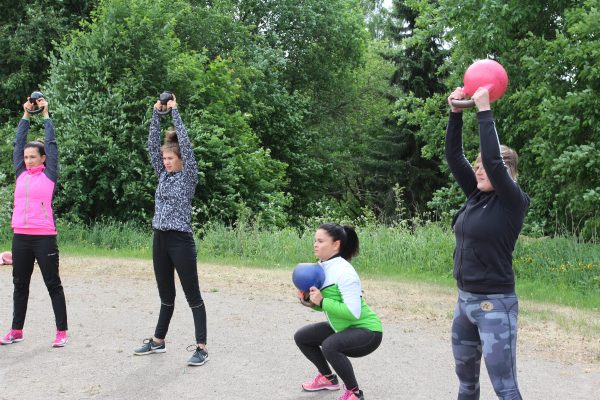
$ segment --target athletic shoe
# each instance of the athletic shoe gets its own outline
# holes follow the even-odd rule
[[[23,330],[20,330],[10,329],[8,333],[0,339],[0,344],[5,345],[10,344],[24,340],[23,334]]]
[[[63,347],[67,344],[69,340],[69,335],[68,337],[67,331],[61,331],[57,330],[55,339],[52,345],[52,347]]]
[[[145,355],[155,353],[162,353],[166,352],[165,342],[159,345],[152,340],[152,338],[147,338],[149,339],[144,339],[142,346],[134,350],[134,355]]]
[[[360,389],[357,394],[352,390],[346,390],[344,394],[336,400],[364,400],[364,396],[362,391]],[[343,389],[346,389],[345,385]]]
[[[207,349],[202,349],[200,348],[196,345],[190,345],[192,346],[188,346],[188,351],[194,351],[194,353],[188,362],[188,365],[193,366],[200,366],[204,364],[209,360],[209,356],[206,350]],[[189,348],[194,347],[191,349]]]
[[[332,375],[332,379],[329,379],[320,373],[318,373],[316,377],[312,380],[306,382],[302,384],[302,388],[306,391],[332,390],[339,390],[340,386],[336,375]]]

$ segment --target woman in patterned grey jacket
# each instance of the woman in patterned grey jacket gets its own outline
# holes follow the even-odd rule
[[[171,111],[175,129],[167,132],[164,145],[160,146],[160,116],[157,111],[162,107],[160,100],[156,102],[149,131],[148,148],[151,161],[158,178],[158,183],[155,195],[155,213],[152,221],[153,231],[153,263],[161,304],[158,321],[153,338],[145,339],[142,346],[135,350],[133,354],[140,355],[166,352],[165,339],[174,310],[175,296],[175,286],[174,271],[176,270],[194,318],[196,342],[193,355],[188,362],[189,365],[202,365],[209,359],[206,349],[206,311],[199,287],[195,243],[191,227],[192,201],[198,180],[197,166],[192,146],[178,111],[175,97],[166,104]]]

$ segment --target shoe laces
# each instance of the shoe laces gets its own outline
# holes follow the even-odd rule
[[[346,389],[345,393],[337,400],[348,400],[353,398],[354,395],[354,398],[358,399],[360,398],[359,395],[352,390],[348,389]]]
[[[12,329],[10,329],[6,335],[1,338],[4,339],[11,339],[17,336],[17,332],[19,331]]]
[[[196,351],[207,353],[206,349],[204,349],[197,346],[199,345],[189,345],[186,347],[186,351],[191,352],[198,352]]]
[[[319,372],[310,382],[306,382],[305,385],[312,386],[320,385],[321,384],[328,380],[324,375]]]

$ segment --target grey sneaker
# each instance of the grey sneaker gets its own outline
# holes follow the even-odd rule
[[[199,348],[197,345],[190,345],[192,346],[188,346],[187,350],[190,351],[194,351],[194,353],[188,362],[188,365],[193,366],[200,366],[204,364],[209,360],[209,356],[207,351],[204,349]]]
[[[152,340],[152,338],[144,340],[142,346],[134,350],[134,355],[145,355],[155,353],[162,353],[166,352],[165,342],[159,345]]]

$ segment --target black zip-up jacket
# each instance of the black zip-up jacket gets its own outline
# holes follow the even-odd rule
[[[477,112],[479,127],[481,157],[483,166],[494,189],[490,192],[483,192],[478,189],[474,169],[464,155],[462,140],[462,113],[450,113],[447,129],[445,150],[447,161],[451,171],[467,198],[467,202],[459,211],[453,222],[453,228],[456,239],[453,274],[460,289],[470,292],[486,294],[514,292],[515,282],[512,264],[512,254],[530,202],[529,198],[510,176],[501,156],[500,146],[492,111]]]
[[[162,157],[160,135],[160,115],[154,110],[148,138],[148,149],[150,158],[158,179],[158,183],[155,194],[155,212],[152,223],[154,229],[165,231],[171,230],[185,232],[192,232],[192,201],[198,181],[198,171],[193,149],[180,115],[177,109],[173,109],[171,112],[179,144],[183,169],[177,172],[171,173],[167,172],[163,164]]]

